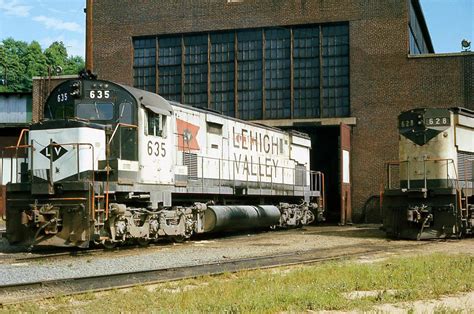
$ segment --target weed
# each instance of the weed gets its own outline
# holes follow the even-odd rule
[[[90,296],[72,296],[70,303],[58,302],[55,309],[44,304],[39,308],[35,303],[27,303],[4,309],[24,312],[49,311],[76,311],[74,304],[81,303],[81,311],[90,312],[107,312],[111,309],[118,309],[122,312],[184,312],[203,313],[214,312],[233,313],[248,312],[271,313],[283,311],[298,312],[309,310],[333,310],[368,309],[377,304],[433,298],[458,292],[471,291],[474,287],[474,257],[466,255],[450,255],[433,254],[414,257],[397,258],[369,264],[362,264],[351,261],[339,262],[329,262],[311,266],[285,267],[280,269],[279,273],[274,270],[246,271],[232,274],[228,272],[221,276],[209,276],[156,285],[156,289],[150,290],[143,287],[136,287],[125,292],[116,290],[98,298]],[[378,291],[375,295],[359,298],[348,298],[344,295],[354,291]],[[441,307],[438,312],[445,312]],[[52,306],[55,302],[47,303]]]

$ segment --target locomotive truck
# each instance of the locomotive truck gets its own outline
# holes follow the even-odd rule
[[[134,240],[141,244],[166,237],[179,241],[189,238],[193,233],[198,233],[278,226],[299,226],[323,220],[323,174],[309,170],[310,140],[306,133],[288,132],[240,120],[207,110],[166,100],[157,94],[103,80],[87,77],[64,81],[50,93],[44,105],[44,118],[24,131],[16,146],[4,148],[4,156],[9,153],[12,162],[10,182],[7,186],[6,219],[6,234],[10,244],[87,247],[92,243],[102,244],[108,247]]]

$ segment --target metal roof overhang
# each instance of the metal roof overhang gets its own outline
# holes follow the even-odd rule
[[[137,99],[137,102],[155,113],[170,116],[173,112],[171,104],[164,98],[157,94],[135,88],[130,86],[120,85],[122,87],[127,90],[131,95]]]

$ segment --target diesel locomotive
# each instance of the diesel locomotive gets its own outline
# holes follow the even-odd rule
[[[300,226],[324,219],[323,173],[310,171],[309,164],[311,141],[305,133],[288,132],[240,120],[211,111],[169,101],[156,94],[108,81],[85,77],[61,82],[49,95],[44,105],[44,118],[24,131],[16,146],[4,148],[4,156],[9,156],[12,164],[10,182],[7,186],[6,217],[6,235],[10,244],[67,246],[87,248],[92,242],[110,247],[130,241],[146,244],[150,241],[167,237],[179,241],[198,233],[279,226]]]
[[[399,139],[399,161],[387,163],[387,185],[383,195],[384,227],[388,236],[396,238],[415,239],[426,239],[456,237],[462,237],[473,233],[474,225],[473,167],[474,161],[474,111],[462,108],[441,109],[437,108],[412,109],[400,114],[398,119]]]

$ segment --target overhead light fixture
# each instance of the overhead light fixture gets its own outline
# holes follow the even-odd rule
[[[463,39],[461,43],[462,49],[464,51],[470,51],[471,46],[471,42],[469,40]]]

